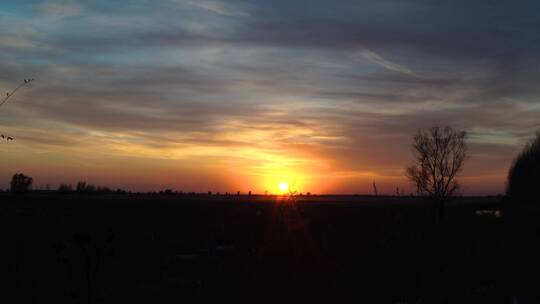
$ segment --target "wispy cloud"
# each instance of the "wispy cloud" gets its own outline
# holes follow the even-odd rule
[[[19,49],[32,49],[36,48],[36,47],[35,43],[31,40],[24,37],[18,36],[8,36],[0,35],[0,48]]]
[[[360,52],[364,58],[385,68],[386,69],[397,72],[405,74],[416,77],[420,76],[407,67],[403,65],[392,62],[384,58],[380,55],[370,50],[365,49]]]
[[[47,1],[41,4],[36,6],[37,9],[48,17],[53,18],[59,19],[76,16],[80,15],[83,11],[83,7],[79,4],[74,2],[68,2],[64,1],[60,2],[52,0],[51,1]]]
[[[187,3],[193,6],[212,12],[219,15],[228,16],[246,16],[251,15],[247,11],[243,9],[228,3],[215,0],[197,0],[195,1],[188,1]]]

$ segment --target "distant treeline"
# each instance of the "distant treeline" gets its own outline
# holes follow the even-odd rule
[[[180,190],[166,189],[157,191],[135,192],[118,188],[114,189],[109,187],[91,184],[84,181],[80,181],[74,186],[71,184],[63,183],[56,189],[52,189],[47,185],[46,189],[32,189],[33,178],[32,178],[21,173],[18,173],[13,176],[11,183],[11,188],[4,190],[0,188],[0,193],[2,192],[19,194],[30,193],[49,193],[72,194],[135,194],[158,195],[185,195],[228,196],[239,196],[243,195],[252,196],[252,195],[252,191],[244,192],[239,191],[235,192],[215,192],[211,191],[203,192],[185,192]],[[307,192],[306,194],[302,193],[295,194],[298,196],[312,196],[311,192]],[[263,194],[253,194],[254,195],[270,195],[266,192]]]
[[[105,186],[101,186],[88,183],[85,181],[80,181],[74,186],[70,184],[63,183],[55,190],[50,189],[48,185],[46,190],[40,189],[32,189],[33,178],[20,173],[17,173],[13,175],[10,185],[10,189],[6,189],[5,192],[9,192],[17,194],[22,194],[30,192],[37,193],[50,193],[71,194],[75,193],[80,194],[139,194],[162,195],[214,195],[218,196],[223,195],[227,196],[236,195],[236,196],[245,195],[252,196],[252,190],[245,193],[238,191],[234,194],[227,192],[222,193],[209,191],[203,193],[178,191],[171,189],[166,189],[158,191],[142,192],[135,192],[129,191],[119,188],[115,189]],[[307,192],[305,195],[310,196],[311,192]],[[298,196],[304,196],[303,193],[299,193]],[[269,195],[266,191],[264,195]],[[0,192],[4,192],[1,188]]]
[[[58,187],[57,192],[60,193],[72,193],[74,192],[83,194],[100,193],[105,193],[103,194],[112,193],[125,194],[129,192],[119,188],[114,190],[106,186],[98,186],[88,183],[84,181],[79,181],[74,189],[71,184],[62,184]]]

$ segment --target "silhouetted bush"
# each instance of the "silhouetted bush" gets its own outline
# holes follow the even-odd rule
[[[18,173],[13,175],[10,186],[11,186],[11,192],[13,193],[20,194],[28,192],[30,190],[33,180],[32,178],[21,173]]]
[[[80,181],[77,183],[76,190],[79,193],[85,192],[84,191],[86,188],[86,182]]]
[[[83,181],[79,181],[76,186],[75,191],[80,194],[110,194],[114,193],[119,194],[124,194],[128,193],[124,190],[119,188],[115,190],[105,186],[96,186],[91,184],[87,184],[87,183]],[[58,193],[70,193],[74,191],[71,185],[67,184],[61,184],[58,189]]]
[[[175,194],[172,189],[167,189],[159,191],[159,194],[164,195],[171,195]]]
[[[114,192],[109,188],[105,186],[98,186],[95,191],[97,193],[105,194]]]
[[[87,183],[83,181],[79,181],[77,184],[76,188],[76,192],[78,193],[85,194],[96,194],[111,193],[112,191],[110,188],[101,186],[96,187],[95,185],[91,184],[87,184]]]
[[[61,184],[57,190],[58,193],[69,193],[73,192],[73,189],[71,185],[69,184]]]
[[[508,175],[507,194],[512,203],[540,203],[540,190],[538,186],[540,186],[540,130],[534,139],[528,143],[526,145],[522,151],[514,161],[511,167]]]

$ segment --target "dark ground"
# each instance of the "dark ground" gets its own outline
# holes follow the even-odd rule
[[[440,224],[435,223],[432,208],[420,200],[391,197],[302,197],[295,203],[269,196],[88,195],[31,194],[27,195],[0,194],[0,219],[1,227],[0,274],[5,290],[0,296],[18,299],[1,303],[126,303],[135,302],[158,303],[176,302],[187,295],[215,293],[219,295],[252,293],[262,298],[270,290],[274,295],[290,292],[311,295],[322,293],[348,294],[358,298],[371,299],[365,303],[512,303],[514,295],[530,295],[537,287],[540,264],[539,212],[528,211],[521,216],[508,216],[498,198],[466,198],[453,202],[448,209],[446,219]],[[500,214],[489,213],[480,215],[477,210],[501,210]],[[519,303],[536,303],[523,297]]]

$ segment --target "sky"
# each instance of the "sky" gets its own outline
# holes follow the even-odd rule
[[[151,191],[169,188],[186,191],[275,192],[282,181],[301,192],[324,193],[372,193],[373,181],[382,193],[393,194],[398,186],[404,194],[413,191],[403,172],[412,160],[411,140],[417,129],[448,125],[469,132],[469,156],[460,179],[464,194],[496,194],[504,192],[507,171],[515,155],[540,126],[540,4],[536,1],[469,1],[387,0],[343,1],[228,0],[38,1],[6,0],[0,7],[0,92],[12,90],[26,78],[36,78],[0,108],[0,131],[16,140],[0,142],[0,187],[7,188],[13,173],[21,172],[34,178],[34,188],[82,181],[137,191]]]

